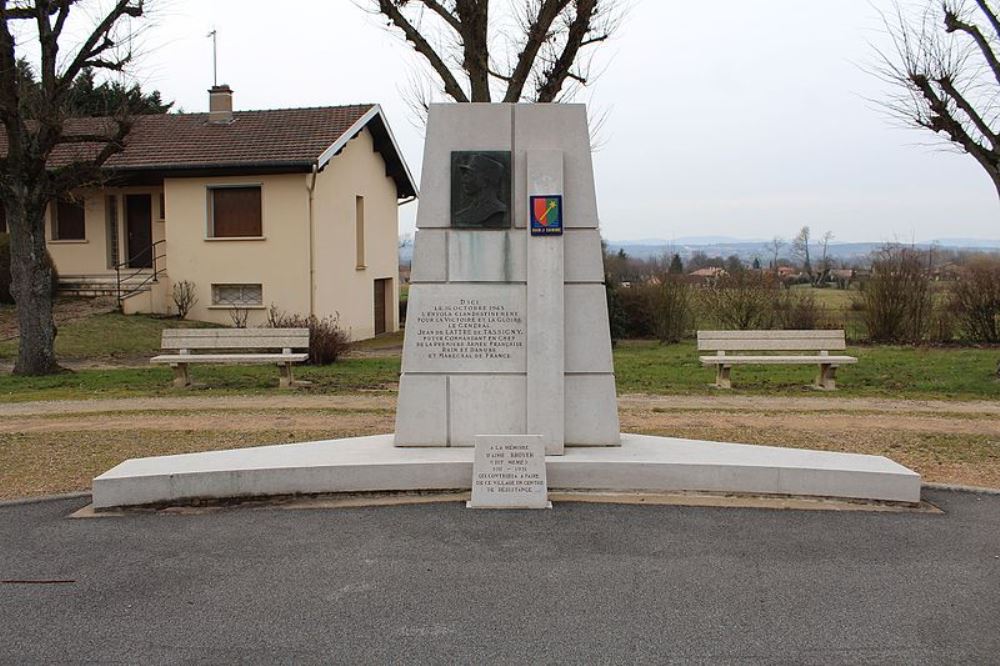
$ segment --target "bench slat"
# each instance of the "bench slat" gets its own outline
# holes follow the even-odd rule
[[[700,356],[699,359],[704,366],[718,365],[768,364],[828,364],[835,365],[852,364],[857,362],[857,358],[848,356],[823,356],[817,355],[813,356],[796,355],[792,356]]]
[[[698,341],[698,351],[820,351],[841,351],[846,349],[845,341],[834,338],[808,340],[803,339],[795,340],[768,340],[764,339],[742,340],[726,340]]]
[[[843,330],[832,330],[828,331],[699,331],[697,346],[699,351],[837,351],[846,350],[846,340]]]
[[[165,329],[162,335],[161,348],[165,350],[182,349],[259,349],[307,348],[309,344],[309,329]]]
[[[839,329],[819,329],[817,330],[747,330],[743,331],[727,330],[701,330],[697,332],[699,339],[742,339],[765,338],[787,339],[816,338],[839,336],[844,337],[844,331]]]
[[[156,364],[174,364],[183,363],[187,364],[200,363],[229,363],[252,364],[268,364],[290,362],[301,362],[308,359],[308,354],[304,353],[296,354],[183,354],[162,355],[152,358],[150,362]]]

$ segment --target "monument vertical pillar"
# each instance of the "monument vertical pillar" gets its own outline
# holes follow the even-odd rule
[[[563,454],[565,441],[565,350],[563,333],[565,316],[564,299],[564,251],[562,234],[547,236],[533,236],[529,223],[525,229],[527,249],[527,358],[526,413],[527,433],[542,435],[546,455]],[[526,151],[527,195],[524,206],[531,206],[532,197],[557,197],[562,201],[563,189],[563,156],[561,151],[530,151]]]
[[[433,104],[429,110],[396,418],[396,446],[472,447],[479,435],[543,435],[548,453],[561,453],[564,446],[615,446],[620,444],[615,386],[597,208],[586,109],[580,104],[474,104]],[[550,207],[559,224],[544,216]],[[532,196],[542,198],[537,209],[532,208]]]

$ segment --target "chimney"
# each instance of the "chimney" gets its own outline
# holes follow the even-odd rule
[[[210,102],[209,111],[209,123],[226,124],[233,122],[232,88],[225,84],[220,85],[216,85],[209,89]]]

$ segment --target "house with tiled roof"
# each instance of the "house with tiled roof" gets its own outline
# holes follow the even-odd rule
[[[380,107],[374,104],[296,109],[233,111],[231,88],[219,85],[210,90],[210,112],[140,116],[128,136],[125,149],[107,162],[109,177],[104,186],[77,192],[69,200],[52,203],[47,216],[47,243],[64,288],[81,293],[113,293],[120,296],[124,312],[171,313],[174,285],[192,284],[197,300],[188,318],[225,324],[244,316],[249,326],[263,324],[271,304],[290,314],[336,316],[355,340],[398,329],[398,206],[417,197],[417,189]],[[105,119],[70,119],[68,133],[92,133]],[[84,144],[67,144],[51,156],[54,167],[89,147]]]

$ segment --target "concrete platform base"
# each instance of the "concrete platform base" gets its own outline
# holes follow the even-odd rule
[[[93,480],[93,502],[95,509],[188,501],[199,498],[215,499],[283,495],[353,492],[469,489],[471,485],[473,448],[396,448],[391,434],[374,436],[128,460]],[[621,447],[568,448],[565,455],[547,457],[547,472],[550,490],[648,491],[653,492],[701,491],[759,495],[789,495],[916,503],[920,501],[920,475],[884,457],[623,434]]]

